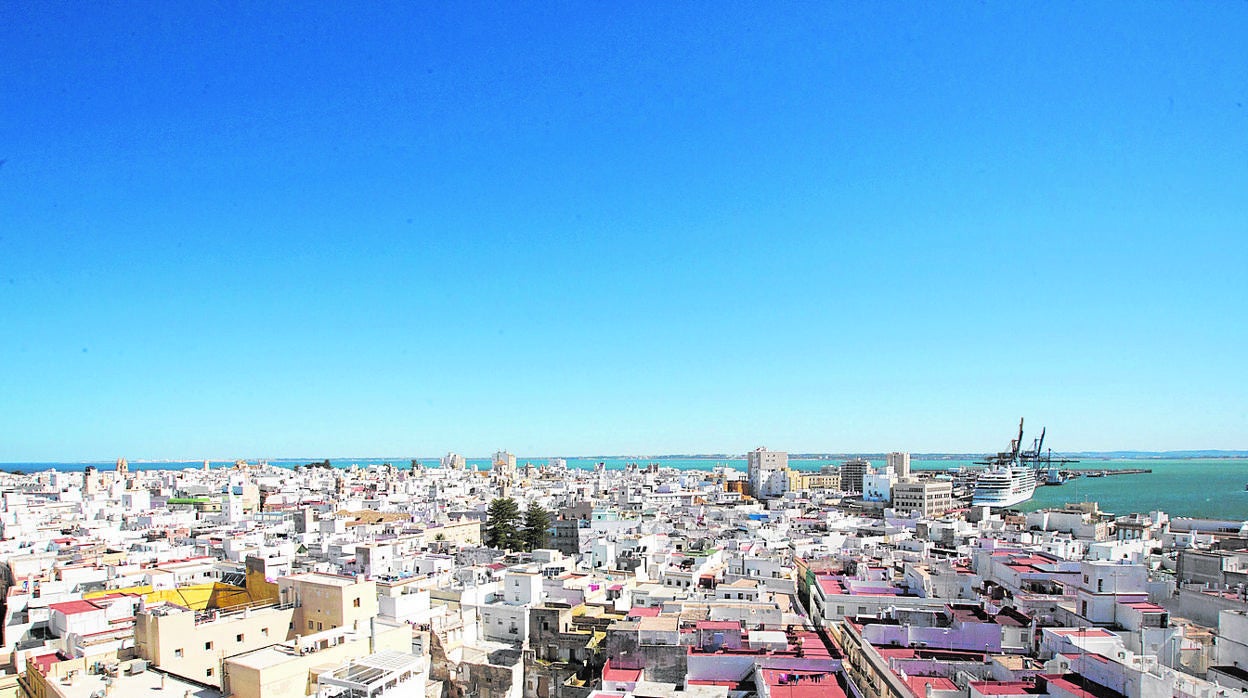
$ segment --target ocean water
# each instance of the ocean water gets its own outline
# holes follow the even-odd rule
[[[1161,509],[1173,516],[1241,520],[1248,520],[1248,459],[1199,459],[1183,460],[1143,459],[1139,460],[1086,461],[1074,466],[1081,468],[1102,468],[1108,471],[1121,468],[1152,468],[1152,473],[1094,478],[1081,477],[1071,480],[1062,485],[1039,487],[1025,508],[1029,510],[1060,505],[1066,502],[1097,501],[1103,510],[1118,513],[1143,512]]]
[[[1062,485],[1038,487],[1034,498],[1018,507],[1025,510],[1058,506],[1070,502],[1097,501],[1104,511],[1122,514],[1163,510],[1172,516],[1240,520],[1248,520],[1248,459],[1115,459],[1111,460],[1086,460],[1069,467],[1106,470],[1148,468],[1152,473],[1073,479]],[[607,469],[621,469],[630,463],[646,464],[652,462],[682,470],[710,470],[721,464],[745,471],[747,462],[743,458],[696,459],[639,457],[631,459],[566,458],[569,467],[588,469],[601,461]],[[91,464],[101,470],[111,470],[115,464],[111,462],[48,463],[0,463],[0,470],[30,473],[46,470],[79,471]],[[335,467],[364,466],[389,463],[401,468],[410,467],[411,458],[330,459]],[[129,462],[130,470],[200,468],[204,461]],[[944,470],[972,464],[965,460],[915,460],[911,467],[916,470]],[[797,469],[814,470],[837,461],[791,460],[790,465]],[[314,459],[268,459],[271,466],[292,467],[309,462]],[[490,467],[490,459],[468,459],[469,466],[484,470]],[[420,458],[419,462],[426,467],[437,467],[438,458]],[[545,464],[546,458],[518,459],[518,463]],[[231,462],[212,462],[212,468],[229,467]],[[882,465],[882,459],[871,460],[873,465]]]

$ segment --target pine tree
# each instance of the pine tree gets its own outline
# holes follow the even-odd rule
[[[524,544],[524,549],[530,551],[541,548],[545,545],[551,521],[549,512],[534,501],[526,509],[520,534]]]
[[[496,498],[490,502],[487,511],[487,518],[484,530],[484,542],[487,547],[509,550],[519,549],[522,542],[518,526],[520,517],[520,510],[514,499],[508,498]]]

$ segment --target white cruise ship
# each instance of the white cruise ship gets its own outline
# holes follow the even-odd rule
[[[1037,487],[1040,469],[1046,467],[1051,468],[1054,462],[1060,463],[1075,462],[1064,459],[1053,460],[1051,453],[1043,454],[1044,429],[1030,451],[1022,451],[1021,446],[1023,435],[1023,420],[1020,419],[1018,438],[1011,441],[1009,451],[1002,452],[979,464],[989,466],[977,478],[971,501],[972,505],[985,505],[997,508],[1011,507],[1031,499]]]
[[[1031,499],[1037,486],[1036,470],[1026,465],[1014,465],[1012,466],[992,467],[980,474],[977,480],[972,498],[972,505],[985,505],[1002,508],[1013,506]]]

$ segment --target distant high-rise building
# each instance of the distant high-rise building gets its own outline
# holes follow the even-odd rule
[[[751,495],[758,499],[768,499],[782,496],[789,490],[788,463],[788,452],[769,451],[764,447],[760,447],[748,453],[748,478]]]
[[[855,492],[859,493],[863,492],[864,476],[870,467],[870,463],[867,460],[859,458],[855,458],[845,462],[841,467],[841,490],[848,492]]]
[[[441,459],[441,468],[452,470],[464,470],[466,467],[466,460],[464,456],[449,451],[448,454]]]
[[[892,452],[887,455],[887,465],[893,468],[898,479],[909,477],[910,473],[910,454],[906,452]]]
[[[501,476],[508,477],[513,477],[516,473],[516,456],[510,453],[503,451],[499,451],[494,454],[492,461],[492,468],[495,473]]]
[[[95,466],[87,466],[84,470],[84,476],[83,493],[88,496],[96,494],[99,490],[99,475]]]

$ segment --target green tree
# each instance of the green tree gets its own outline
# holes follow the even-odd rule
[[[510,550],[519,550],[522,542],[518,526],[520,519],[520,510],[514,499],[508,498],[496,498],[490,502],[487,511],[487,518],[484,530],[484,542],[488,547]]]
[[[549,528],[551,523],[549,512],[535,502],[532,502],[525,511],[520,535],[523,541],[524,549],[529,551],[540,548],[545,546]]]

